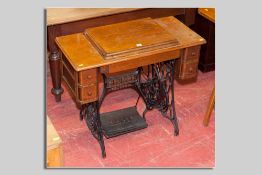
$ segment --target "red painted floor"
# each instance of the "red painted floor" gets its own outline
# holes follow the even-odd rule
[[[174,136],[173,131],[173,127],[170,121],[162,117],[160,113],[156,110],[151,111],[146,114],[148,127],[145,129],[109,139],[104,138],[107,157],[103,160],[98,142],[94,139],[84,123],[79,120],[79,112],[64,83],[62,84],[65,91],[62,96],[62,102],[56,103],[53,96],[50,91],[52,86],[50,75],[47,79],[47,113],[54,125],[63,142],[64,148],[64,161],[65,167],[123,167],[181,167],[189,167],[210,168],[215,166],[215,112],[213,111],[210,122],[208,127],[204,127],[202,122],[207,106],[210,95],[215,82],[215,71],[207,73],[199,73],[197,82],[187,85],[181,85],[175,82],[175,102],[180,131],[179,136]],[[108,95],[102,105],[101,112],[106,112],[135,105],[138,95],[132,89],[126,89]],[[140,114],[144,109],[144,105],[141,99],[137,107]]]

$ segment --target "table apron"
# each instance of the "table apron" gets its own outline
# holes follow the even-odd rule
[[[162,53],[157,53],[157,54],[140,57],[136,59],[131,59],[124,61],[119,62],[117,63],[113,63],[104,67],[103,69],[105,69],[109,72],[107,73],[115,73],[123,71],[140,67],[144,66],[161,62],[173,59],[179,58],[180,56],[180,50],[173,50],[175,51],[170,51]]]

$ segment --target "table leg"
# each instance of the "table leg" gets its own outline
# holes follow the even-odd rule
[[[174,69],[172,69],[171,82],[170,80],[171,84],[171,94],[172,96],[170,110],[172,111],[171,114],[171,120],[174,126],[174,134],[177,135],[179,134],[178,122],[177,120],[175,107],[174,92]]]
[[[102,130],[100,117],[99,110],[99,102],[97,101],[95,102],[94,102],[87,104],[81,106],[80,117],[80,119],[84,119],[86,123],[92,134],[98,142],[99,142],[102,154],[102,157],[105,158],[106,156],[105,146],[104,143]]]
[[[163,115],[163,116],[167,118],[173,123],[174,127],[174,134],[178,136],[179,132],[178,123],[176,115],[174,99],[174,60],[173,60],[162,63],[160,63],[151,65],[150,74],[145,75],[146,79],[142,81],[140,79],[136,84],[137,90],[139,94],[143,99],[146,105],[146,108],[143,114],[144,119],[145,117],[146,112],[154,108],[157,108]],[[170,100],[169,94],[171,90],[171,102],[170,102],[169,98]],[[170,111],[169,113],[168,115],[168,111]]]
[[[206,110],[205,116],[203,122],[204,126],[208,126],[211,114],[214,107],[215,101],[215,86],[212,91],[212,93],[209,100],[208,107],[207,112]]]
[[[55,96],[56,102],[62,101],[61,100],[61,95],[63,92],[64,91],[62,87],[61,86],[61,61],[60,57],[59,52],[52,52],[49,57],[50,70],[52,79],[53,87],[51,91],[54,96]]]
[[[47,30],[48,30],[48,43],[50,53],[49,58],[50,71],[52,80],[53,87],[51,91],[52,93],[55,97],[56,102],[62,101],[61,100],[61,95],[63,92],[64,91],[62,87],[61,86],[61,60],[60,55],[58,51],[57,47],[55,43],[55,37],[60,36],[60,27],[58,26],[48,26]]]

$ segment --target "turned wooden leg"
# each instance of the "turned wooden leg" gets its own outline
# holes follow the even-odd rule
[[[51,91],[52,93],[55,97],[56,102],[62,101],[61,100],[61,95],[63,92],[64,91],[62,87],[61,86],[61,61],[60,56],[58,51],[54,51],[56,52],[51,52],[50,56],[49,57],[50,71],[52,79],[53,87]]]
[[[61,60],[60,55],[57,48],[55,43],[55,39],[56,37],[61,35],[60,27],[59,25],[56,25],[52,26],[48,26],[47,28],[48,46],[50,53],[49,58],[50,70],[53,86],[52,90],[51,91],[52,93],[55,97],[56,102],[62,101],[61,100],[61,94],[63,93],[63,89],[61,86]]]
[[[212,91],[212,93],[209,101],[208,108],[205,115],[203,122],[204,126],[208,126],[211,114],[214,107],[215,101],[215,86]]]

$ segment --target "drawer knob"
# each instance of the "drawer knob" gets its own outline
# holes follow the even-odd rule
[[[189,69],[190,74],[191,73],[193,72],[193,68],[191,66]]]
[[[91,96],[92,94],[92,92],[88,92],[88,96]]]
[[[89,80],[92,76],[90,75],[89,75],[87,76]]]
[[[191,56],[195,56],[196,54],[196,52],[192,52],[191,55]]]

